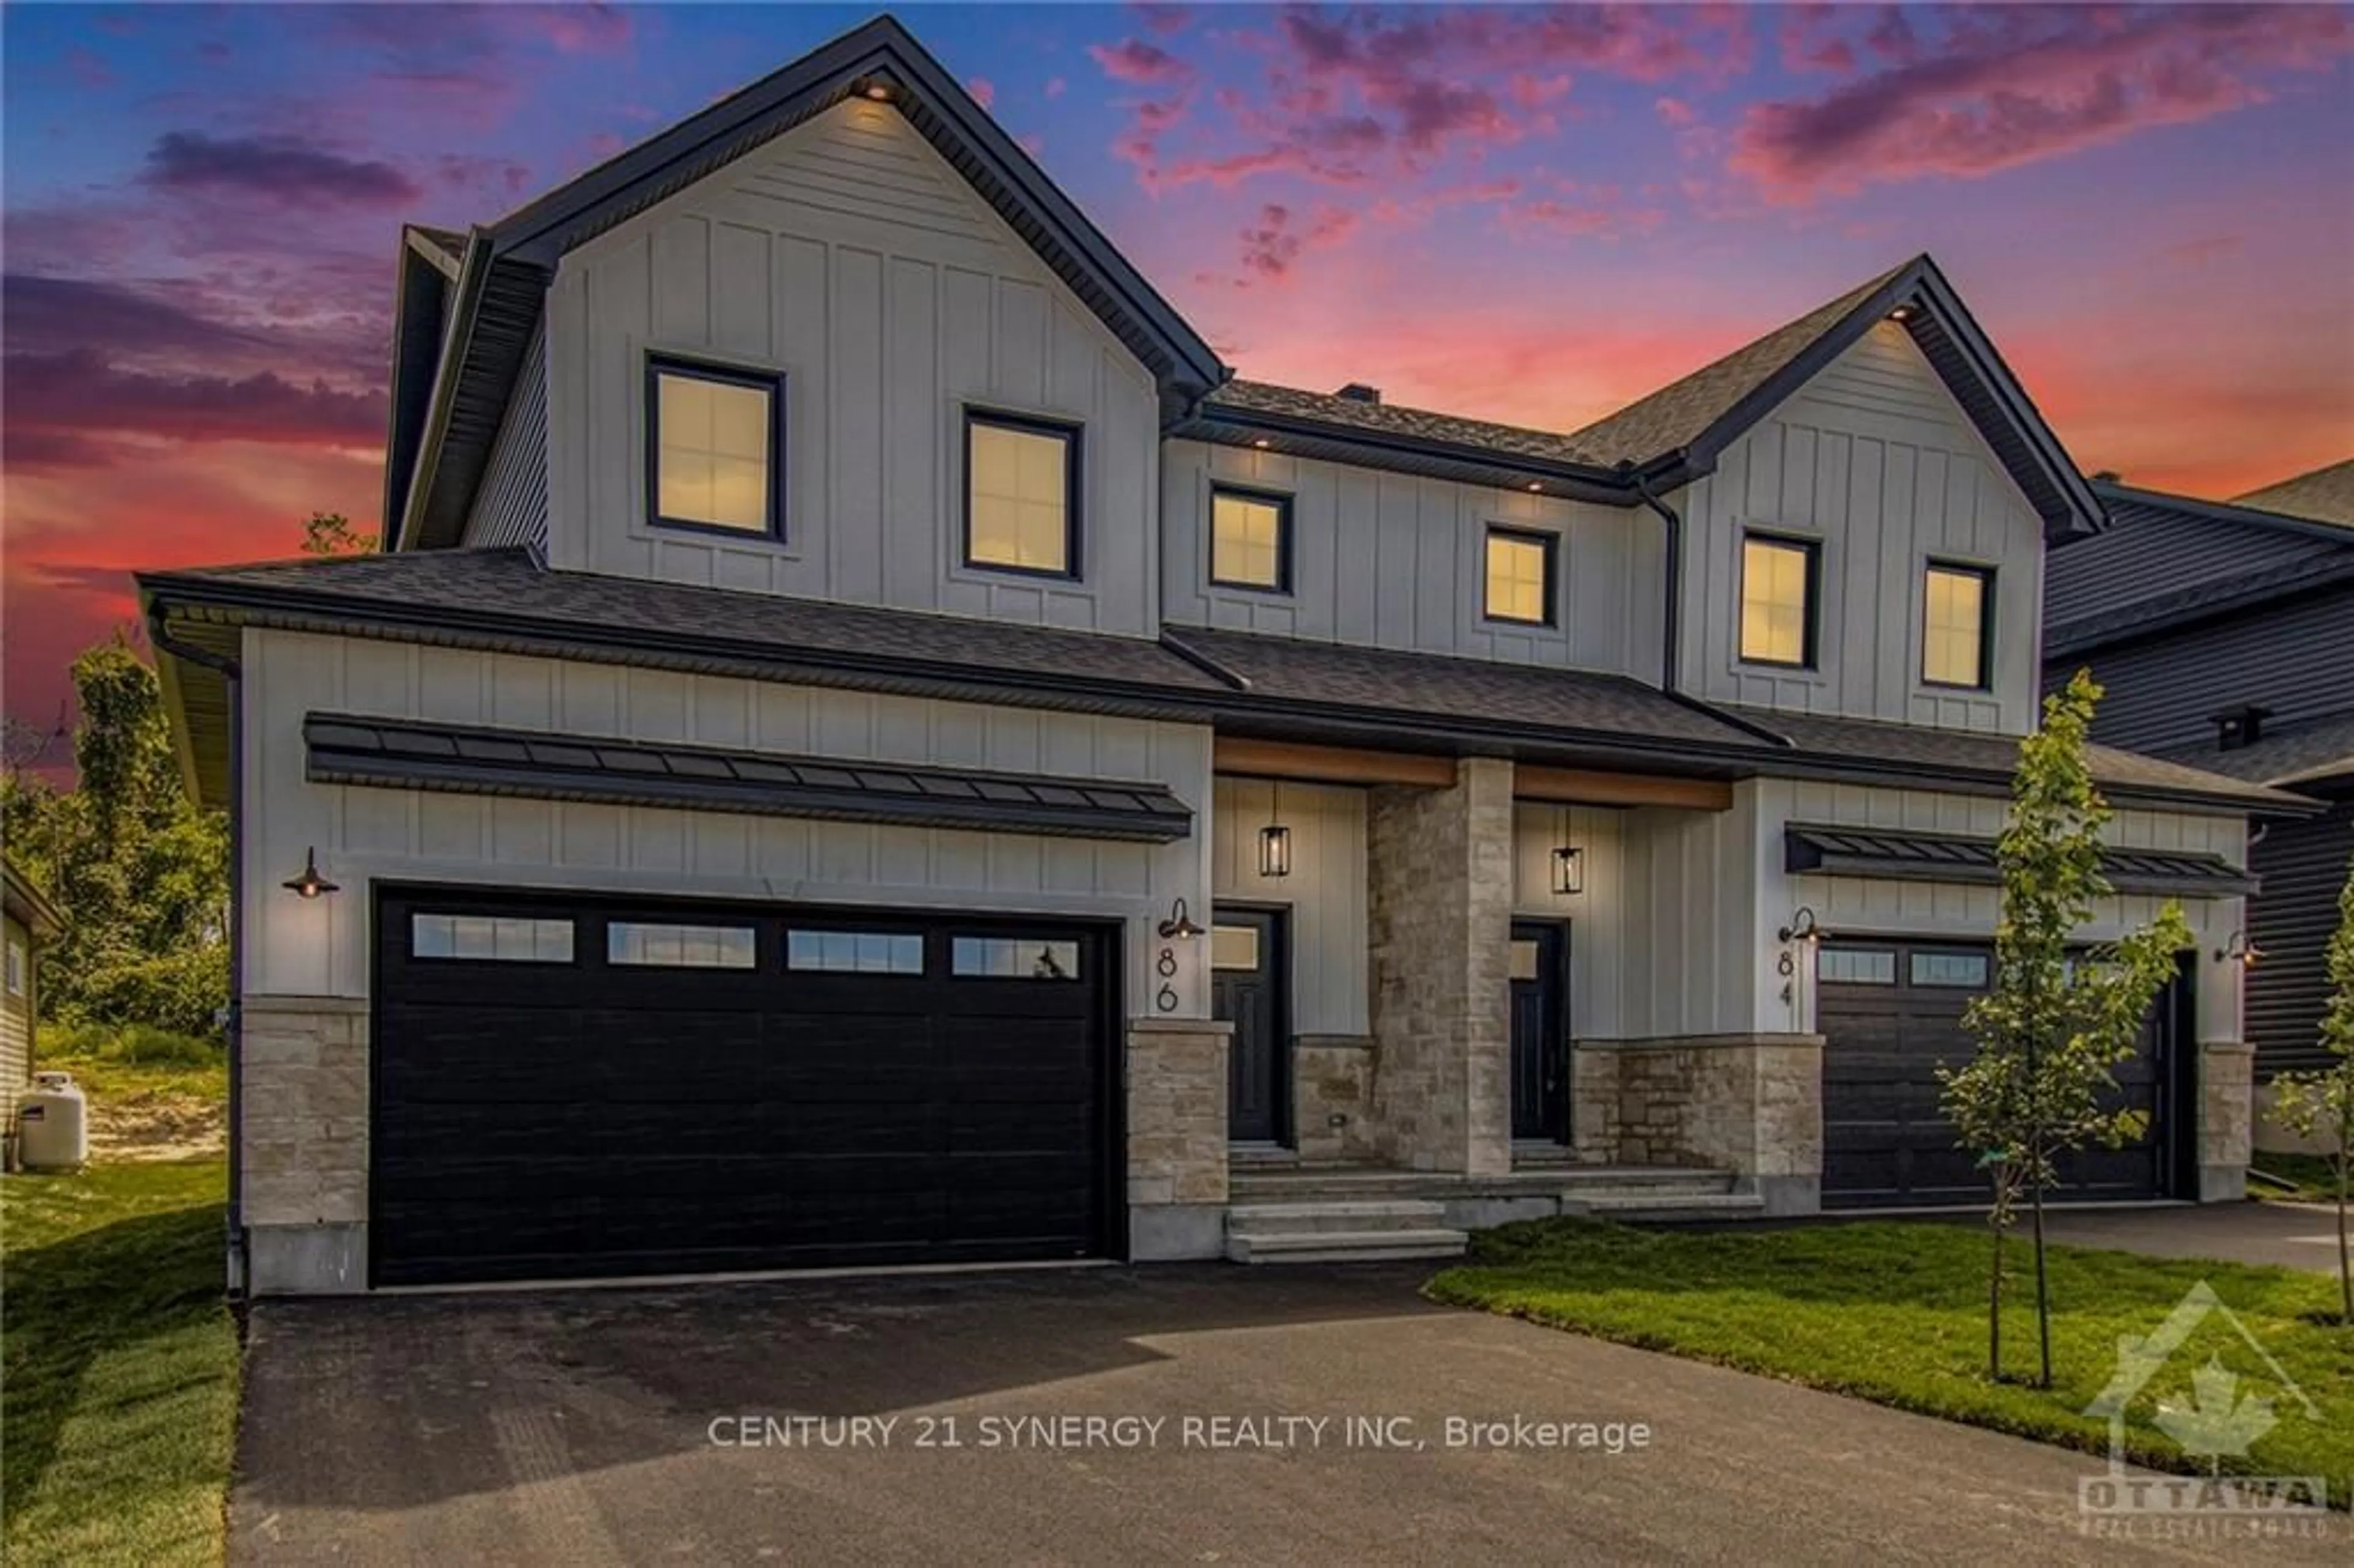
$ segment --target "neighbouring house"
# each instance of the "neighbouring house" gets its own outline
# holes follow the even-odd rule
[[[2324,955],[2354,849],[2354,459],[2220,503],[2133,487],[2102,476],[2093,486],[2111,514],[2106,531],[2053,553],[2046,577],[2045,682],[2053,686],[2085,666],[2108,688],[2094,733],[2105,742],[2313,798],[2327,805],[2323,814],[2261,821],[2250,841],[2248,869],[2261,880],[2234,950],[2260,952],[2244,980],[2244,1039],[2253,1046],[2258,1147],[2296,1147],[2296,1139],[2262,1118],[2274,1073],[2328,1065],[2318,1030],[2329,988]]]
[[[0,860],[0,1129],[5,1129],[5,1151],[0,1153],[0,1164],[14,1168],[17,1102],[30,1086],[36,1055],[37,996],[35,961],[39,949],[56,938],[63,924],[56,909],[14,863]]]
[[[1325,394],[1243,381],[907,33],[887,18],[860,28],[484,228],[406,230],[401,247],[383,555],[145,574],[140,586],[191,783],[237,833],[235,1234],[254,1291],[981,1259],[1320,1256],[1458,1249],[1465,1224],[1560,1210],[1755,1213],[1971,1198],[1980,1183],[1937,1117],[1934,1065],[1967,1054],[1959,1011],[1988,980],[1998,832],[2018,739],[2037,719],[2044,546],[2101,531],[2105,513],[1937,266],[1917,257],[1583,431],[1551,433],[1392,406],[1368,385]],[[2079,1162],[2080,1187],[2110,1197],[2237,1195],[2248,1129],[2237,967],[2211,957],[2243,923],[2247,820],[2299,800],[2225,773],[2101,748],[2118,891],[2089,938],[2182,897],[2201,937],[2120,1091],[2152,1113],[2147,1139]]]

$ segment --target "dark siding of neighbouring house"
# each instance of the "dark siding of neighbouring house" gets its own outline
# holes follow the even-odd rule
[[[503,423],[493,445],[461,542],[471,548],[530,545],[546,551],[548,526],[547,359],[544,327],[535,331]]]
[[[2195,767],[2209,765],[2194,750],[2212,751],[2217,743],[2216,714],[2230,706],[2253,703],[2271,709],[2270,726],[2293,726],[2354,709],[2354,585],[2343,585],[2292,599],[2278,599],[2221,620],[2167,629],[2147,636],[2048,659],[2044,677],[2047,691],[2062,685],[2079,666],[2089,667],[2106,690],[2093,731],[2097,740],[2129,750],[2157,753]],[[2076,547],[2053,553],[2055,567]]]
[[[2338,901],[2354,855],[2354,799],[2342,800],[2323,818],[2272,823],[2251,854],[2252,866],[2263,880],[2263,894],[2250,905],[2250,936],[2266,956],[2246,977],[2244,1030],[2258,1047],[2259,1075],[2266,1079],[2278,1071],[2327,1066],[2331,1059],[2317,1034],[2329,988],[2325,965],[2327,945],[2338,921]]]
[[[2299,781],[2282,786],[2337,802],[2326,816],[2257,823],[2249,863],[2263,886],[2248,902],[2248,936],[2266,955],[2247,978],[2243,1033],[2256,1049],[2257,1077],[2321,1063],[2317,1029],[2327,988],[2323,958],[2354,842],[2354,766],[2339,773],[2281,738],[2296,731],[2324,738],[2354,707],[2354,530],[2190,500],[2172,507],[2162,494],[2095,484],[2110,509],[2113,526],[2101,537],[2053,550],[2047,565],[2045,689],[2057,689],[2080,667],[2089,668],[2105,689],[2092,733],[2107,744],[2267,783],[2273,772],[2293,773]],[[2270,710],[2264,727],[2280,750],[2221,751],[2218,715],[2250,704]]]

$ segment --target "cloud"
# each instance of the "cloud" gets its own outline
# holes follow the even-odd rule
[[[9,465],[17,464],[19,435],[32,438],[37,453],[47,440],[48,459],[95,453],[95,442],[110,433],[183,442],[237,440],[349,448],[380,446],[387,415],[382,392],[342,390],[316,378],[305,385],[269,370],[240,376],[196,374],[173,375],[125,369],[87,348],[51,353],[10,353],[0,366],[8,400]]]
[[[1341,243],[1356,231],[1360,221],[1356,214],[1338,207],[1320,207],[1303,223],[1296,223],[1294,211],[1283,204],[1265,204],[1254,223],[1240,233],[1243,246],[1240,260],[1245,275],[1236,284],[1246,288],[1253,281],[1280,283],[1286,281],[1306,249]]]
[[[197,355],[248,353],[266,345],[265,335],[215,321],[157,293],[111,281],[11,273],[0,279],[0,322],[11,354],[100,350]],[[27,410],[12,410],[20,418]]]
[[[1171,36],[1182,31],[1190,25],[1193,17],[1193,11],[1189,5],[1155,3],[1136,4],[1134,8],[1148,29],[1162,36]]]
[[[1140,39],[1129,38],[1112,46],[1090,45],[1087,51],[1107,75],[1118,80],[1140,85],[1172,85],[1190,80],[1194,68],[1155,45]]]
[[[992,82],[985,77],[974,76],[968,79],[965,84],[967,90],[975,101],[984,110],[991,109],[995,101],[996,90]]]
[[[2336,7],[2161,6],[2126,10],[2066,6],[1956,14],[1935,47],[1917,47],[1907,24],[1884,18],[1873,28],[1876,53],[1898,62],[1876,73],[1859,76],[1815,99],[1754,104],[1739,125],[1730,163],[1776,201],[1803,202],[1824,191],[1851,192],[1868,184],[1937,176],[1972,177],[2118,141],[2151,127],[2199,121],[2264,100],[2280,72],[2317,69],[2354,48],[2354,21]]]
[[[355,159],[323,151],[292,137],[260,136],[216,138],[200,132],[178,131],[164,132],[149,152],[140,180],[152,187],[176,192],[228,192],[264,198],[274,204],[292,207],[332,206],[396,206],[414,203],[424,194],[421,186],[390,164],[372,159]]]

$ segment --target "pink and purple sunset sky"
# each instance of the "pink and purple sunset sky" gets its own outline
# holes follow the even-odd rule
[[[2149,486],[2221,498],[2354,453],[2354,10],[2340,6],[1304,8],[1150,5],[900,9],[899,14],[1243,375],[1320,388],[1364,379],[1397,401],[1549,428],[1574,429],[1924,249],[1936,255],[2080,462]],[[394,256],[399,222],[483,223],[872,15],[837,6],[38,6],[5,15],[5,705],[39,724],[57,712],[70,655],[133,610],[127,569],[288,555],[314,508],[376,524]]]

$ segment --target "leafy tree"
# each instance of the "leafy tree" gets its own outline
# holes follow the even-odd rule
[[[220,814],[199,811],[185,792],[154,673],[121,630],[77,657],[72,669],[80,715],[72,737],[80,781],[68,791],[13,775],[0,780],[0,824],[12,855],[60,908],[66,928],[43,957],[43,1015],[100,1023],[146,1023],[190,1034],[213,1034],[228,990],[227,834]]]
[[[2101,832],[2112,814],[2092,782],[2085,742],[2101,688],[2081,670],[2063,691],[2047,697],[2041,729],[2022,741],[2007,823],[1998,845],[2002,890],[1993,990],[1969,1006],[1963,1022],[1978,1044],[1978,1054],[1958,1069],[1939,1068],[1943,1106],[1963,1148],[1979,1150],[1990,1181],[1989,1374],[1999,1379],[2005,1239],[2024,1202],[2031,1217],[2041,1387],[2052,1383],[2043,1207],[2060,1157],[2097,1141],[2114,1147],[2142,1130],[2140,1114],[2106,1108],[2115,1086],[2113,1067],[2134,1053],[2144,1020],[2192,937],[2178,906],[2168,901],[2155,922],[2102,948],[2086,951],[2073,938],[2112,891],[2101,871]]]
[[[2274,1118],[2288,1128],[2308,1137],[2317,1131],[2332,1143],[2337,1179],[2336,1208],[2341,1288],[2341,1322],[2354,1325],[2354,1258],[2349,1258],[2349,1166],[2354,1166],[2354,860],[2349,861],[2348,878],[2338,901],[2341,920],[2327,948],[2326,972],[2333,989],[2319,1027],[2322,1043],[2338,1058],[2331,1067],[2274,1076]]]
[[[313,512],[303,526],[302,552],[309,555],[332,556],[373,553],[379,549],[379,535],[357,531],[346,516],[341,513]]]

